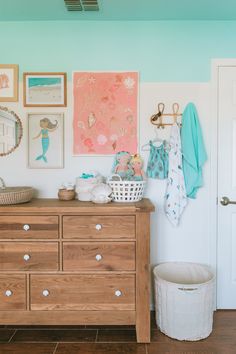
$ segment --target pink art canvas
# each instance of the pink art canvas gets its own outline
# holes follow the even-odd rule
[[[73,77],[74,103],[74,120],[73,124],[74,132],[74,140],[73,151],[75,155],[93,154],[103,155],[114,154],[120,151],[128,151],[133,154],[137,152],[137,132],[138,78],[138,72],[74,72]]]

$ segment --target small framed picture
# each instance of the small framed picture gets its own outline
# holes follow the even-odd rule
[[[28,168],[38,168],[42,169],[55,168],[64,168],[64,113],[28,113]]]
[[[0,101],[3,102],[18,101],[18,65],[14,64],[0,64]]]
[[[24,107],[65,107],[67,104],[67,77],[66,73],[23,73],[23,83],[24,87],[23,89]]]

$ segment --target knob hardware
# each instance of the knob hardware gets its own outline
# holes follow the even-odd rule
[[[226,206],[230,204],[236,204],[236,201],[233,201],[228,198],[229,197],[223,196],[220,201],[221,205]]]
[[[120,290],[116,290],[115,292],[115,296],[119,297],[122,296],[122,292]]]
[[[29,254],[25,254],[23,257],[23,258],[25,261],[29,261],[31,257]]]
[[[101,254],[97,254],[95,257],[98,262],[102,260],[102,258],[103,258]]]
[[[5,293],[6,296],[8,297],[12,296],[13,292],[10,290],[6,290]]]
[[[100,231],[102,229],[102,225],[100,224],[98,224],[95,226],[96,230]]]
[[[25,231],[29,231],[30,229],[30,225],[26,224],[23,226],[23,228]]]
[[[48,289],[44,289],[42,293],[44,297],[48,297],[50,294],[50,293]]]

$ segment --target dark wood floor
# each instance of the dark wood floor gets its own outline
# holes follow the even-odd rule
[[[133,326],[119,327],[114,326],[108,328],[104,326],[86,326],[56,326],[52,327],[44,326],[0,326],[0,354],[86,354],[170,354],[236,354],[236,311],[217,311],[214,316],[214,329],[211,335],[207,339],[196,342],[182,342],[171,339],[159,332],[156,327],[153,314],[152,315],[152,338],[150,344],[137,344],[136,339],[135,330]]]

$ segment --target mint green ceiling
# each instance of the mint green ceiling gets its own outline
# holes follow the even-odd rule
[[[65,11],[64,0],[0,0],[0,21],[23,21],[46,20],[236,20],[236,0],[98,0],[100,8],[100,12],[78,12],[74,13]]]

